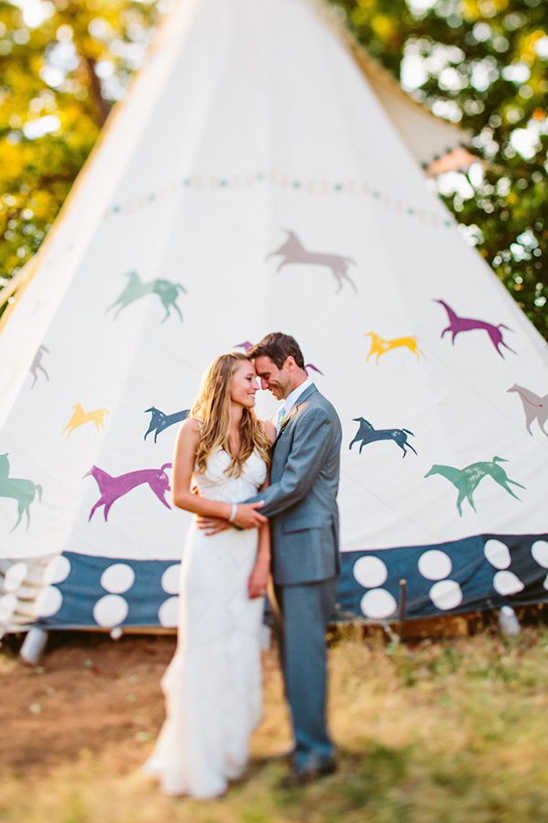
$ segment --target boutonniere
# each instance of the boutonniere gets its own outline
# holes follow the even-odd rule
[[[282,419],[278,435],[278,437],[281,436],[281,435],[288,423],[292,418],[293,417],[296,410],[295,406],[290,413],[290,414],[284,417],[282,417]]]

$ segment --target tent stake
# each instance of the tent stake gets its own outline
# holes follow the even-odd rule
[[[400,589],[400,594],[398,608],[398,617],[400,624],[403,624],[405,620],[407,600],[407,582],[405,578],[404,578],[399,581]]]
[[[29,665],[34,666],[38,665],[40,661],[46,646],[48,638],[48,631],[37,627],[33,627],[28,632],[20,650],[20,658]]]

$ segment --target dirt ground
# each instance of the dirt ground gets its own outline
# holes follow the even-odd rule
[[[140,767],[150,754],[165,713],[159,682],[175,648],[175,636],[125,636],[117,642],[96,633],[53,634],[42,667],[30,668],[21,663],[11,637],[0,652],[0,823],[296,823],[477,823],[548,823],[548,628],[540,626],[525,629],[517,638],[502,638],[494,628],[472,637],[404,643],[394,638],[363,636],[360,627],[348,627],[331,642],[329,652],[330,682],[329,719],[338,753],[338,773],[292,793],[279,788],[288,766],[277,756],[290,746],[289,725],[275,649],[265,652],[263,666],[264,719],[252,738],[250,766],[243,780],[231,786],[224,797],[208,801],[164,796]]]
[[[127,636],[116,642],[103,635],[63,635],[51,637],[42,666],[33,668],[21,664],[14,651],[3,654],[0,663],[0,723],[2,743],[0,747],[0,773],[32,779],[87,753],[110,763],[109,771],[125,773],[138,768],[147,755],[164,718],[164,703],[159,684],[162,675],[175,650],[175,636]],[[265,671],[273,700],[282,690],[274,652],[270,651],[265,654]],[[278,730],[274,737],[282,740],[285,732]]]

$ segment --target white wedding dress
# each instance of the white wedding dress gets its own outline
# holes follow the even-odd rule
[[[248,580],[257,555],[258,531],[230,529],[209,537],[192,524],[182,557],[178,641],[176,652],[161,682],[166,699],[166,718],[152,755],[144,766],[145,771],[157,777],[164,792],[176,795],[185,794],[200,798],[215,797],[225,792],[229,780],[239,778],[247,764],[250,736],[262,713],[260,645],[264,598],[249,599],[247,592]],[[205,473],[194,477],[202,497],[231,502],[240,502],[255,494],[266,478],[266,465],[256,452],[248,458],[239,477],[230,477],[223,473],[231,461],[225,450],[218,450],[209,457]]]

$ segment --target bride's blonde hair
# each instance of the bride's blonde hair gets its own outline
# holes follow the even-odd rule
[[[271,446],[262,426],[256,417],[253,409],[243,408],[239,429],[240,441],[240,448],[238,456],[233,453],[230,443],[230,425],[231,381],[239,365],[245,361],[252,362],[244,353],[234,352],[218,356],[210,365],[202,380],[200,393],[191,410],[191,416],[200,421],[200,437],[196,452],[197,474],[204,473],[209,455],[217,449],[222,448],[231,458],[231,462],[226,471],[230,476],[239,476],[248,457],[256,450],[269,467],[271,460]]]

